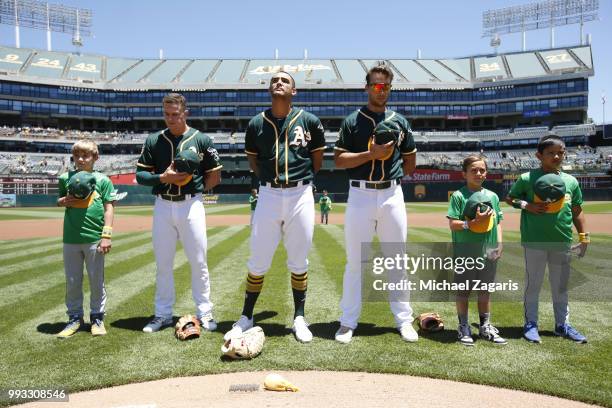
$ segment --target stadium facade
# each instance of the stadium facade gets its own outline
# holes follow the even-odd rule
[[[182,92],[189,102],[190,125],[213,135],[226,171],[219,192],[244,193],[254,184],[243,152],[244,130],[250,118],[269,106],[268,81],[272,73],[285,69],[294,76],[298,90],[294,103],[320,117],[326,129],[326,140],[331,148],[343,118],[365,103],[364,81],[367,70],[379,61],[374,59],[319,59],[297,60],[231,59],[135,59],[0,47],[0,126],[16,129],[25,127],[88,131],[88,135],[114,131],[144,134],[163,128],[161,98],[169,91]],[[564,137],[568,145],[586,144],[595,127],[587,123],[588,78],[595,73],[590,45],[532,51],[449,59],[384,59],[395,73],[389,107],[407,116],[411,122],[420,154],[419,167],[425,171],[406,179],[406,183],[458,182],[456,173],[426,173],[433,168],[448,164],[447,154],[485,150],[495,152],[498,179],[508,172],[501,149],[532,148],[540,136],[552,132]],[[3,132],[0,136],[0,152],[53,152],[66,154],[73,141],[66,137],[34,137]],[[332,149],[328,149],[317,187],[336,191],[346,191],[346,173],[333,170]],[[100,139],[102,153],[106,155],[137,155],[143,140],[138,138]],[[449,186],[443,186],[437,194],[419,193],[420,188],[406,189],[407,199],[424,197],[444,199]]]

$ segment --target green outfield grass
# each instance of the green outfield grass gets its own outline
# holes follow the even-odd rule
[[[540,310],[543,345],[532,345],[521,339],[522,307],[520,302],[493,303],[493,320],[510,343],[501,348],[479,340],[474,348],[466,348],[455,341],[456,320],[453,303],[413,303],[415,312],[438,311],[445,318],[447,328],[444,332],[422,337],[415,345],[402,342],[397,332],[387,303],[364,303],[361,322],[351,345],[340,345],[332,339],[337,328],[344,266],[344,231],[340,225],[317,226],[310,258],[307,316],[315,337],[311,344],[300,344],[291,335],[293,305],[284,249],[280,246],[266,279],[254,316],[267,335],[264,353],[253,361],[227,362],[220,358],[222,335],[239,315],[242,305],[247,258],[249,254],[249,228],[245,226],[217,227],[208,230],[209,244],[208,256],[216,318],[219,322],[219,331],[190,342],[177,342],[171,328],[152,334],[141,333],[153,310],[155,270],[150,233],[118,234],[113,240],[113,252],[107,257],[106,278],[108,292],[107,337],[94,338],[84,330],[66,341],[54,338],[65,324],[64,279],[60,239],[50,238],[0,242],[0,331],[2,335],[0,389],[60,386],[75,391],[170,377],[250,370],[339,370],[396,373],[464,381],[530,391],[612,406],[612,389],[608,377],[612,361],[612,304],[602,302],[571,302],[572,320],[589,338],[589,344],[580,345],[552,336],[552,309],[550,303],[542,303]],[[180,247],[177,252],[175,277],[177,297],[175,316],[193,312],[188,263]],[[446,229],[410,228],[409,239],[413,242],[448,241],[449,233]],[[518,232],[506,232],[505,241],[517,241]],[[612,242],[612,236],[599,235],[597,239]],[[476,322],[476,313],[472,312],[471,321]]]
[[[9,220],[44,219],[59,218],[63,218],[63,209],[54,207],[42,208],[28,207],[30,208],[0,208],[0,221]],[[243,204],[226,204],[206,205],[206,210],[207,214],[216,215],[250,215],[250,207],[248,203]],[[406,203],[407,212],[415,213],[446,213],[448,204],[440,202],[425,203]],[[117,216],[152,216],[153,212],[153,206],[117,206],[115,210]],[[608,213],[612,213],[612,202],[604,201],[599,201],[595,202],[585,202],[584,209],[587,214]],[[334,203],[331,213],[344,213],[346,207],[346,203]],[[514,212],[518,211],[502,203],[502,209],[507,212]],[[316,203],[315,207],[318,211],[319,206]]]

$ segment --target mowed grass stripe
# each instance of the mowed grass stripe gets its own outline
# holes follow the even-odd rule
[[[143,265],[126,273],[126,270],[130,270],[133,265],[129,263],[123,263],[128,268],[117,268],[114,275],[119,274],[120,276],[106,281],[106,285],[108,294],[107,313],[112,314],[121,307],[124,302],[128,302],[131,298],[148,289],[154,288],[155,282],[155,261],[146,263],[138,263]],[[13,331],[17,330],[25,330],[52,322],[56,322],[59,316],[65,315],[65,304],[57,304],[35,317],[21,324],[16,325]],[[232,237],[237,232],[230,227],[214,235],[210,240],[211,247]],[[183,250],[177,252],[175,260],[175,270],[180,268],[188,262]],[[30,340],[34,342],[46,341],[49,335],[39,332],[37,336],[32,336]],[[89,292],[84,284],[84,293],[88,294]],[[137,260],[142,262],[144,259]]]
[[[8,266],[5,261],[4,264],[5,264],[0,272],[0,277],[16,273],[20,273],[33,268],[39,268],[43,265],[48,265],[53,263],[62,262],[63,264],[63,250],[61,246],[57,251],[48,251],[35,259],[30,256],[19,257],[18,261],[9,263]],[[120,238],[116,238],[113,242],[115,246],[140,240],[147,236],[150,236],[150,232],[146,232]]]
[[[59,209],[55,210],[51,209],[29,210],[15,209],[5,209],[0,211],[0,215],[5,215],[7,218],[13,216],[36,219],[37,218],[43,218],[47,219],[58,218],[64,218],[64,209]]]
[[[16,248],[18,248],[33,245],[42,245],[53,242],[61,241],[62,237],[49,237],[45,238],[33,238],[14,240],[6,240],[0,241],[0,254],[4,254]]]
[[[118,275],[126,273],[132,268],[136,268],[143,264],[149,264],[154,258],[153,250],[150,241],[151,237],[145,237],[142,241],[135,242],[129,247],[125,247],[119,252],[127,251],[141,246],[149,249],[139,255],[132,254],[130,258],[122,262],[113,262],[105,267],[105,281],[108,291],[109,282]],[[35,316],[56,305],[58,301],[63,300],[65,295],[65,284],[63,270],[63,262],[55,265],[56,270],[55,275],[59,280],[57,284],[46,289],[44,296],[39,296],[34,304],[25,310],[21,317]],[[0,315],[8,316],[6,320],[0,321],[0,327],[5,324],[9,327],[17,323],[12,321],[13,317],[12,310],[13,306],[9,305],[4,307],[0,307]],[[88,293],[89,285],[85,270],[83,286],[84,293]],[[27,276],[13,283],[18,283],[31,279]],[[50,265],[48,271],[54,272]],[[216,233],[221,229],[217,229],[211,233]],[[21,277],[21,274],[16,274],[15,277]],[[113,255],[117,255],[116,251]],[[154,269],[154,261],[152,264]],[[0,286],[5,286],[1,283]]]
[[[233,275],[234,272],[229,270],[229,268],[237,268],[243,279],[246,277],[246,257],[242,259],[236,259],[235,253],[238,248],[243,246],[247,242],[250,232],[250,228],[244,227],[231,227],[237,231],[230,239],[216,245],[208,250],[207,260],[211,285],[211,299],[213,302],[213,309],[216,309],[215,299],[218,299],[222,302],[226,302],[225,298],[226,294],[220,291],[215,287],[215,283],[221,278],[225,279],[225,274]],[[175,314],[181,316],[188,313],[194,313],[195,307],[192,296],[191,285],[191,272],[190,265],[186,264],[182,270],[178,272],[175,284],[177,296],[177,300],[175,306]],[[234,283],[235,289],[241,284],[241,280],[237,279]]]
[[[65,283],[64,267],[57,269],[48,271],[43,275],[25,281],[0,288],[0,307],[18,302],[25,297],[34,297],[54,286]],[[112,252],[105,261],[105,269],[111,268],[116,264],[129,260],[151,251],[151,247],[149,239],[132,248],[122,251]],[[82,272],[87,275],[86,269]]]
[[[21,247],[13,249],[10,253],[0,254],[0,260],[2,264],[8,264],[17,263],[23,260],[31,259],[32,254],[35,254],[39,257],[43,257],[47,255],[51,255],[54,251],[62,251],[63,245],[62,239],[58,239],[58,241],[54,243],[46,245],[25,245]],[[112,241],[113,245],[121,243],[125,239],[137,235],[143,235],[143,233],[120,234],[113,236]]]

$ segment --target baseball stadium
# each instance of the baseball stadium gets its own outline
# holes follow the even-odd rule
[[[0,386],[0,405],[120,407],[230,406],[300,406],[308,404],[370,406],[515,406],[522,404],[545,407],[612,406],[612,389],[609,378],[612,365],[612,294],[608,259],[612,237],[612,126],[594,122],[588,115],[589,82],[596,73],[596,55],[610,50],[589,44],[435,59],[407,58],[367,58],[237,59],[157,59],[15,47],[5,44],[0,45],[0,328],[2,335]],[[344,119],[368,102],[364,81],[371,67],[384,64],[394,75],[387,107],[409,119],[416,150],[416,169],[399,180],[408,222],[407,248],[437,248],[452,241],[447,212],[451,195],[465,185],[462,160],[471,153],[486,159],[487,175],[484,185],[502,200],[504,249],[497,275],[518,282],[518,293],[492,293],[492,318],[509,344],[502,346],[481,340],[469,348],[457,342],[455,305],[453,297],[416,296],[410,301],[415,315],[435,311],[445,323],[442,331],[419,330],[418,342],[401,342],[386,298],[364,295],[360,324],[350,345],[333,341],[339,322],[346,259],[345,220],[350,182],[347,171],[336,166],[335,151]],[[312,181],[316,211],[312,247],[308,255],[308,294],[305,313],[314,339],[305,345],[293,337],[293,273],[289,273],[287,248],[278,245],[253,317],[265,334],[264,350],[254,359],[233,360],[223,357],[220,348],[244,301],[252,232],[249,195],[263,183],[250,167],[247,132],[251,119],[270,107],[271,77],[280,72],[289,73],[297,90],[292,106],[318,116],[324,129],[324,150],[321,168]],[[211,299],[218,328],[190,341],[178,341],[172,327],[148,335],[141,330],[151,320],[156,292],[156,258],[152,243],[155,195],[137,180],[138,165],[148,136],[166,127],[163,97],[178,92],[187,100],[187,124],[210,137],[222,166],[220,183],[203,193]],[[551,287],[545,278],[539,305],[541,345],[523,340],[523,298],[525,266],[521,244],[521,210],[503,202],[521,174],[541,167],[535,151],[544,136],[556,136],[567,148],[561,170],[577,178],[591,242],[585,256],[573,260],[570,284],[571,322],[589,338],[586,345],[555,336]],[[55,338],[66,324],[66,282],[62,234],[66,209],[55,206],[64,189],[59,176],[75,168],[71,147],[79,140],[95,141],[100,154],[94,169],[108,176],[115,190],[113,247],[104,264],[107,336],[91,337],[87,324],[68,340]],[[193,311],[190,264],[184,242],[178,242],[174,260],[174,320]],[[295,393],[268,393],[258,387],[268,372],[279,372],[301,389]],[[46,402],[33,396],[16,400],[10,391],[45,389],[65,389],[70,401]],[[325,189],[332,201],[328,224],[319,223],[319,199]],[[90,300],[88,275],[84,275],[85,306]]]

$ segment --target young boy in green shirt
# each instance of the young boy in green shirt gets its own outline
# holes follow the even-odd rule
[[[256,189],[252,189],[251,191],[251,195],[249,197],[249,201],[251,213],[250,220],[250,225],[254,224],[253,223],[253,219],[258,199],[258,194]]]
[[[320,198],[319,201],[321,217],[321,224],[328,224],[328,215],[332,207],[332,203],[331,199],[328,195],[328,194],[327,190],[323,190],[323,194]]]
[[[111,240],[114,211],[115,194],[113,185],[109,178],[101,173],[93,171],[93,166],[99,155],[96,143],[89,140],[79,140],[72,146],[72,153],[75,169],[63,174],[59,178],[59,197],[57,205],[65,208],[63,232],[63,256],[66,280],[66,295],[65,299],[69,320],[67,325],[57,336],[65,339],[76,333],[83,324],[83,267],[85,263],[90,283],[90,311],[91,333],[95,336],[105,335],[106,331],[103,321],[105,312],[106,294],[104,283],[104,257],[111,251]]]
[[[500,223],[503,218],[503,214],[500,208],[498,195],[482,186],[487,176],[487,167],[484,158],[476,155],[470,155],[464,159],[462,164],[463,176],[466,180],[466,185],[452,194],[450,198],[448,211],[449,227],[452,233],[455,255],[466,255],[484,258],[484,268],[476,268],[466,271],[462,274],[455,274],[455,282],[466,285],[465,290],[458,291],[456,297],[456,307],[459,321],[458,332],[458,341],[467,346],[473,346],[474,342],[468,320],[468,311],[470,288],[475,280],[488,283],[494,283],[497,263],[502,253],[502,228]],[[499,335],[499,331],[490,322],[490,292],[481,289],[478,293],[478,307],[480,324],[479,333],[480,337],[499,345],[507,344],[506,340]],[[474,215],[466,216],[473,209]]]
[[[558,136],[544,136],[538,143],[536,155],[542,166],[523,174],[516,181],[509,192],[506,202],[521,211],[521,239],[525,254],[526,276],[524,299],[525,322],[523,335],[526,340],[533,343],[541,343],[538,328],[538,307],[539,295],[546,267],[548,265],[555,320],[554,334],[570,339],[578,343],[586,343],[586,337],[569,324],[568,285],[570,270],[570,255],[572,239],[572,223],[579,233],[579,243],[576,248],[580,257],[584,256],[590,239],[586,227],[586,221],[581,206],[583,202],[581,189],[576,178],[560,170],[565,154],[565,143]]]

